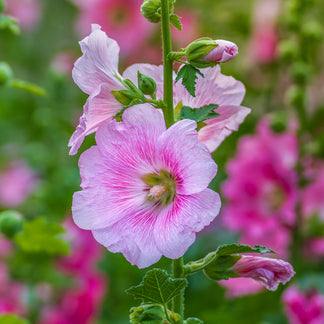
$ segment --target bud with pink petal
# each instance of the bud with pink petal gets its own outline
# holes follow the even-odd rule
[[[185,55],[188,62],[192,65],[199,68],[204,68],[214,66],[218,63],[222,63],[227,62],[238,54],[238,49],[237,45],[232,42],[225,40],[213,40],[210,38],[202,38],[194,41],[188,45],[185,51]]]
[[[266,288],[270,290],[277,290],[279,283],[285,284],[293,277],[295,273],[290,263],[284,261],[279,259],[275,259],[264,257],[253,256],[247,255],[243,255],[236,263],[232,268],[232,271],[237,275],[241,277],[245,277],[254,279],[260,283]]]

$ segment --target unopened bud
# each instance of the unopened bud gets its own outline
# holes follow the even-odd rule
[[[131,103],[134,98],[133,93],[132,91],[128,90],[119,90],[115,91],[113,90],[111,91],[116,100],[122,104],[127,106],[128,105]]]
[[[15,211],[8,210],[1,213],[0,214],[0,232],[4,234],[6,237],[11,238],[18,232],[22,229],[22,219],[21,214]]]
[[[138,70],[138,86],[141,91],[146,95],[151,95],[149,96],[154,97],[156,92],[157,86],[155,80],[149,76],[141,73]]]
[[[196,40],[187,46],[185,53],[187,61],[192,65],[199,68],[204,68],[214,66],[218,63],[223,63],[228,61],[238,54],[238,49],[237,45],[232,42],[224,40],[213,40],[210,38],[202,38]]]
[[[13,77],[13,73],[9,65],[5,62],[0,62],[0,86],[8,85],[7,84],[11,81]]]
[[[163,324],[164,316],[164,311],[162,306],[158,304],[146,304],[138,307],[135,307],[131,308],[130,313],[130,323],[139,324]]]
[[[157,23],[160,22],[161,18],[161,0],[145,0],[141,7],[141,12],[144,17],[149,21],[153,23]]]

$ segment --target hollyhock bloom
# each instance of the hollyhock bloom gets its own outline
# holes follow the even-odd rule
[[[84,107],[84,112],[76,129],[69,142],[70,154],[75,154],[82,143],[85,136],[96,131],[102,122],[111,118],[124,107],[112,94],[110,90],[122,90],[126,88],[120,80],[129,79],[137,86],[137,70],[155,79],[157,86],[157,99],[163,99],[163,66],[156,66],[148,64],[135,64],[127,68],[121,76],[118,72],[118,59],[119,47],[115,41],[107,37],[98,25],[93,25],[91,34],[80,43],[83,55],[75,64],[72,74],[75,82],[89,97]],[[212,68],[204,68],[204,78],[199,75],[196,84],[196,97],[191,96],[180,82],[174,83],[174,106],[180,103],[195,108],[210,104],[218,104],[217,112],[221,115],[205,121],[206,126],[199,130],[199,141],[204,143],[211,151],[215,150],[220,144],[232,131],[236,130],[250,111],[250,109],[240,105],[245,95],[245,89],[243,84],[231,77],[222,75],[219,66]]]
[[[264,119],[258,126],[256,135],[243,137],[238,144],[238,152],[235,158],[228,163],[228,178],[223,185],[223,193],[228,202],[223,211],[224,213],[223,221],[228,229],[241,232],[243,242],[247,244],[260,244],[277,250],[282,257],[286,256],[290,238],[289,231],[295,220],[295,206],[297,195],[297,177],[294,167],[297,161],[297,143],[296,138],[293,134],[287,133],[276,134],[271,131],[268,121]]]
[[[77,25],[77,29],[83,37],[88,33],[89,26],[94,23],[98,24],[113,38],[119,40],[119,44],[122,50],[122,56],[131,56],[131,53],[138,50],[149,35],[151,31],[150,24],[141,14],[140,9],[142,2],[137,0],[73,0],[80,7],[80,14]]]
[[[238,53],[238,49],[237,45],[232,42],[225,40],[215,40],[215,41],[218,45],[205,56],[200,59],[202,59],[208,62],[218,62],[223,63],[227,62],[237,55]]]
[[[5,0],[5,13],[6,13],[16,18],[21,28],[28,30],[32,29],[36,26],[39,21],[41,13],[40,0]]]
[[[81,155],[79,163],[83,190],[74,194],[72,210],[74,222],[81,228],[91,230],[96,240],[105,246],[112,252],[122,252],[129,262],[143,268],[157,262],[162,255],[174,259],[181,257],[195,240],[196,233],[211,222],[219,212],[220,204],[219,195],[207,187],[216,173],[217,168],[206,147],[198,142],[195,122],[191,120],[183,120],[166,129],[162,113],[147,104],[142,104],[127,109],[124,113],[122,124],[114,120],[107,121],[100,126],[96,134],[97,146],[92,147]]]
[[[36,177],[33,171],[22,161],[14,161],[5,169],[0,173],[0,204],[4,206],[9,208],[14,207],[24,202],[30,193],[34,190],[37,183]]]
[[[251,278],[262,284],[266,288],[270,290],[277,290],[279,283],[285,284],[293,277],[295,273],[292,267],[289,263],[282,260],[275,259],[264,257],[248,255],[242,255],[232,268],[232,271],[236,274],[241,277]]]
[[[260,282],[250,278],[241,277],[237,278],[230,278],[227,280],[220,280],[219,282],[225,289],[226,287],[226,297],[230,299],[247,295],[255,294],[259,292],[264,290],[264,288]]]
[[[290,324],[322,324],[324,321],[324,296],[319,293],[315,290],[311,290],[304,292],[299,291],[297,287],[292,286],[285,290],[282,296],[282,300],[284,305],[285,312]]]

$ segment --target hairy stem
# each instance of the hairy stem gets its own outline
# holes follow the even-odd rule
[[[162,40],[163,54],[164,76],[164,101],[166,105],[163,109],[164,117],[167,128],[171,126],[174,122],[173,103],[173,61],[168,58],[169,55],[172,51],[170,25],[169,4],[169,0],[162,0],[161,3],[162,14],[161,18],[162,28]]]

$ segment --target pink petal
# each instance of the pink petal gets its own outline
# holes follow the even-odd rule
[[[244,120],[246,116],[250,113],[251,109],[241,106],[221,106],[215,110],[220,116],[204,121],[207,125],[199,130],[199,141],[205,144],[208,148],[210,152],[214,151],[228,135],[237,130],[239,126]]]
[[[99,25],[92,25],[92,33],[80,42],[81,49],[84,55],[76,61],[72,74],[74,81],[82,91],[90,95],[100,84],[105,83],[109,85],[110,90],[118,89],[122,89],[123,87],[122,83],[115,77],[119,75],[118,72],[119,47],[116,41],[110,38],[101,30]]]

